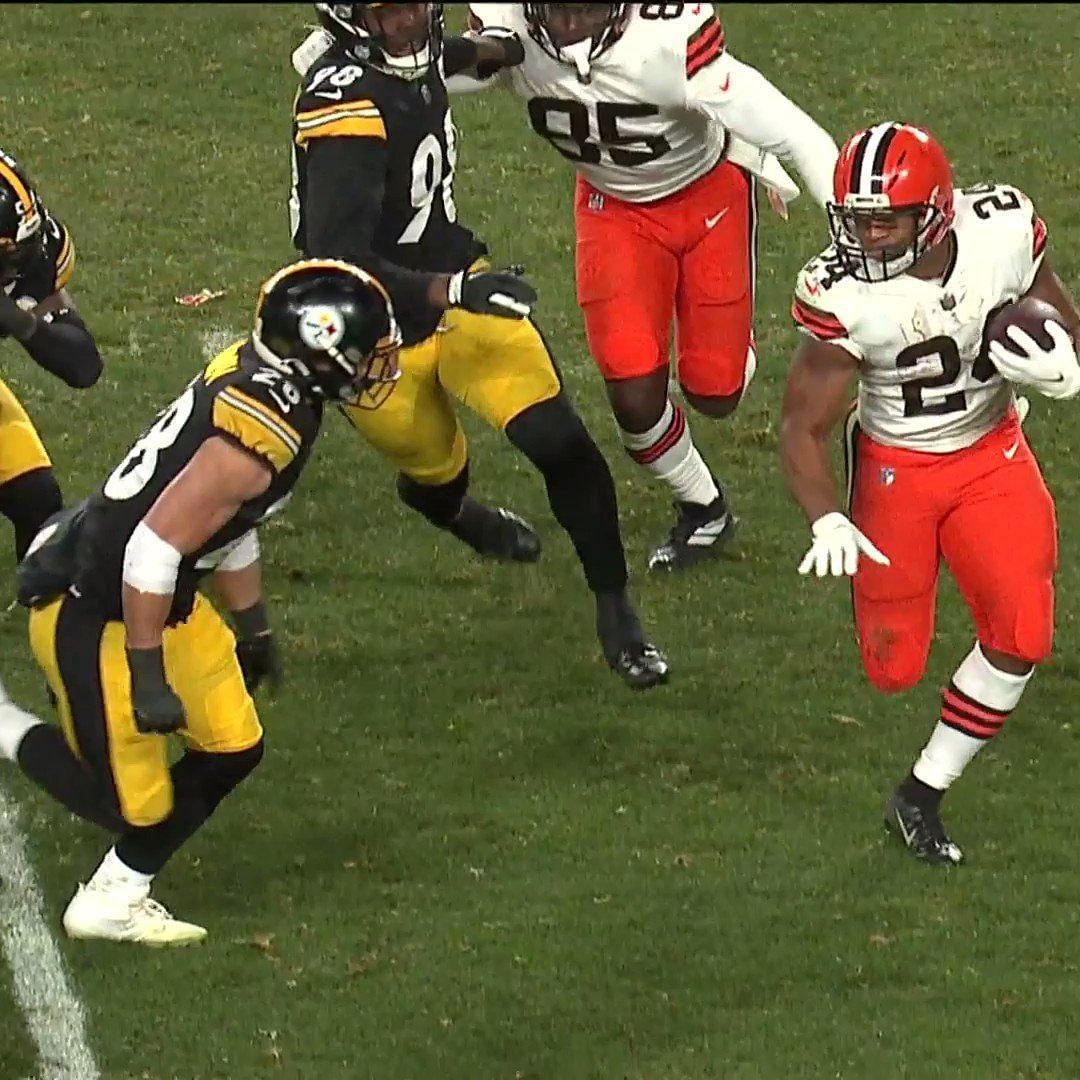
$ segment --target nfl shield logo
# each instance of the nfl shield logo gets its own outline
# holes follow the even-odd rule
[[[593,191],[589,196],[588,201],[588,209],[595,211],[601,211],[604,206],[604,197],[602,193]]]
[[[895,477],[895,472],[893,467],[881,467],[880,474],[880,481],[882,485],[887,486],[893,484]]]

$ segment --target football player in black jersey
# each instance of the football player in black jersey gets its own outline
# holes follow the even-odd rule
[[[512,61],[523,52],[517,39],[481,43],[462,38],[442,38],[442,4],[416,3],[315,4],[323,27],[294,53],[294,64],[304,77],[294,106],[291,214],[294,244],[308,257],[341,257],[367,268],[383,281],[402,316],[401,381],[387,407],[377,413],[344,410],[359,432],[399,469],[398,490],[403,502],[483,555],[529,562],[539,557],[539,541],[524,521],[507,511],[484,506],[467,495],[469,471],[465,436],[452,405],[456,397],[511,440],[542,474],[553,513],[571,538],[596,601],[597,630],[607,663],[628,685],[641,690],[667,680],[667,660],[647,639],[629,596],[614,484],[605,460],[571,404],[543,338],[528,316],[536,294],[514,274],[488,272],[485,245],[459,222],[452,190],[457,146],[444,77],[495,58]]]
[[[66,228],[50,215],[16,161],[0,149],[0,339],[14,337],[36,362],[74,388],[92,387],[102,372],[102,361],[96,345],[66,290],[75,265],[74,245]],[[10,520],[15,532],[16,557],[20,559],[44,521],[61,507],[61,495],[47,452],[28,414],[8,386],[0,379],[0,512]]]
[[[205,938],[204,928],[175,919],[149,896],[152,878],[260,761],[264,738],[251,693],[263,679],[277,680],[280,667],[263,602],[256,525],[284,505],[310,456],[326,399],[377,409],[394,390],[400,337],[386,290],[368,273],[336,260],[312,260],[284,267],[260,291],[253,334],[213,359],[155,419],[93,497],[53,518],[35,539],[19,570],[20,599],[29,605],[31,647],[57,701],[63,731],[9,707],[0,708],[0,751],[71,811],[120,834],[89,882],[80,886],[63,917],[69,936],[181,946]],[[205,575],[230,613],[236,637],[200,590]],[[166,735],[182,734],[186,753],[169,770]]]

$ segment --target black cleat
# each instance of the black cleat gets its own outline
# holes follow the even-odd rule
[[[649,572],[683,570],[707,558],[715,557],[728,545],[735,534],[738,523],[722,493],[708,505],[682,502],[672,503],[679,514],[666,540],[651,553],[647,567]]]
[[[669,669],[667,659],[657,647],[647,641],[639,619],[629,598],[624,591],[597,594],[597,631],[603,654],[610,668],[632,689],[643,690],[667,682]]]
[[[541,548],[539,538],[527,522],[512,512],[501,507],[493,508],[484,505],[466,495],[457,518],[447,529],[483,557],[527,563],[535,562],[540,558]]]
[[[962,852],[948,836],[936,810],[915,804],[896,791],[886,805],[884,822],[887,830],[902,841],[915,857],[930,864],[944,866],[953,866],[962,862]]]

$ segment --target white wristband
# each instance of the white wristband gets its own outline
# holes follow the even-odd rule
[[[163,540],[141,520],[133,532],[125,548],[123,568],[123,582],[138,591],[165,596],[174,593],[179,567],[183,556],[175,547]]]

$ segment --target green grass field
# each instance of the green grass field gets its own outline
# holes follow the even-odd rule
[[[502,260],[524,262],[543,293],[539,312],[576,400],[613,467],[641,608],[674,667],[669,687],[635,696],[606,672],[592,635],[592,602],[536,478],[507,443],[468,417],[476,494],[506,501],[542,530],[546,555],[536,568],[486,566],[398,505],[391,471],[334,418],[288,513],[265,529],[268,586],[289,669],[286,688],[261,708],[270,750],[263,767],[162,875],[155,893],[179,915],[209,926],[206,947],[174,953],[60,942],[108,1080],[242,1080],[264,1076],[393,1080],[756,1080],[760,1078],[1070,1078],[1080,1075],[1076,846],[1078,638],[1080,495],[1076,406],[1035,400],[1027,427],[1057,500],[1062,539],[1057,650],[1008,727],[947,800],[947,819],[969,862],[955,873],[932,872],[883,840],[881,800],[910,764],[936,718],[937,690],[970,646],[971,628],[954,588],[944,589],[932,666],[922,687],[896,699],[877,696],[858,668],[845,586],[797,577],[808,533],[778,474],[777,433],[781,388],[795,336],[787,314],[795,271],[825,243],[825,221],[805,195],[787,223],[763,214],[758,326],[762,365],[750,396],[731,424],[695,423],[697,440],[728,481],[744,523],[739,557],[669,580],[646,580],[641,567],[672,514],[660,487],[647,486],[620,449],[574,307],[569,167],[530,133],[517,101],[476,94],[459,101],[458,208]],[[7,6],[0,49],[0,142],[27,164],[50,208],[72,228],[80,256],[72,291],[107,355],[107,373],[92,392],[70,392],[6,345],[2,372],[39,422],[69,499],[87,494],[200,363],[208,338],[247,327],[258,283],[290,257],[286,210],[292,50],[313,18],[310,6],[288,5]],[[720,6],[730,44],[841,138],[871,119],[924,121],[950,150],[959,183],[1004,179],[1026,189],[1049,223],[1053,261],[1067,281],[1080,282],[1074,90],[1080,79],[1080,8],[1066,5]],[[74,886],[95,867],[105,841],[13,775],[54,928]],[[47,708],[17,607],[0,616],[4,677],[27,704]],[[4,980],[0,980],[0,1078],[15,1080],[39,1068]],[[207,286],[229,290],[225,298],[189,311],[172,298]]]

